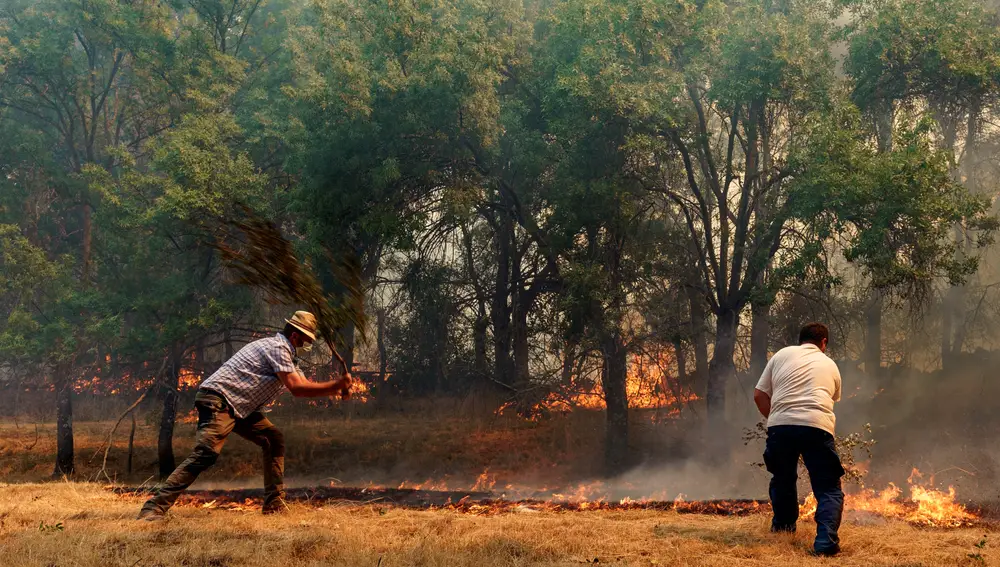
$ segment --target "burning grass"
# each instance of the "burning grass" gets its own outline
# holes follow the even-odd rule
[[[166,522],[150,524],[133,521],[142,497],[113,493],[97,485],[56,482],[47,484],[0,485],[0,542],[6,567],[57,565],[148,567],[182,565],[258,567],[280,562],[306,566],[399,566],[432,565],[491,567],[536,565],[553,566],[605,563],[627,566],[692,565],[711,567],[741,565],[795,566],[826,565],[865,566],[994,565],[1000,550],[991,528],[928,530],[894,520],[877,525],[860,525],[847,521],[842,531],[844,553],[833,561],[808,556],[812,525],[802,522],[798,535],[770,535],[767,515],[711,516],[643,508],[614,507],[575,512],[510,508],[500,513],[478,515],[454,509],[413,509],[376,502],[315,501],[310,505],[295,501],[286,516],[261,516],[255,506],[224,508],[219,504],[190,502],[173,510]],[[979,552],[981,560],[969,556]]]
[[[964,505],[956,501],[955,487],[949,486],[946,491],[934,488],[932,478],[927,485],[920,483],[922,476],[918,469],[913,470],[908,480],[909,488],[909,498],[904,498],[902,489],[891,483],[884,490],[863,489],[855,493],[847,493],[845,500],[845,510],[862,514],[872,514],[883,517],[899,519],[918,526],[949,528],[975,525],[980,519]],[[818,503],[811,492],[800,507],[800,516],[804,518],[813,518]]]
[[[485,471],[468,490],[450,489],[442,483],[429,483],[412,488],[395,488],[370,485],[364,487],[324,486],[289,489],[287,497],[292,502],[321,507],[333,502],[346,504],[373,505],[421,510],[440,510],[480,516],[489,516],[513,513],[553,513],[599,511],[654,511],[726,516],[745,516],[770,512],[767,501],[746,499],[708,500],[688,501],[679,496],[672,500],[654,497],[625,497],[613,500],[599,495],[604,488],[603,482],[583,484],[571,489],[533,491],[524,487],[507,486],[500,492],[489,491],[495,483]],[[883,491],[864,490],[847,496],[845,509],[848,520],[871,523],[873,519],[903,521],[915,526],[941,528],[971,527],[996,523],[994,519],[984,520],[955,500],[955,490],[950,486],[947,492],[912,482],[920,474],[915,470],[911,478],[909,499],[903,498],[901,489],[892,484]],[[262,493],[260,489],[239,490],[198,490],[186,492],[177,505],[242,511],[261,508]],[[816,509],[816,501],[811,492],[800,507],[801,519],[812,519]],[[148,489],[123,487],[114,489],[124,495],[145,495]]]

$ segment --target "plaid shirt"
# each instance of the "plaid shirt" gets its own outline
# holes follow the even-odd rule
[[[277,372],[297,372],[293,359],[294,348],[285,336],[280,333],[275,336],[257,340],[246,345],[201,384],[201,388],[208,389],[222,395],[233,408],[236,417],[243,418],[272,402],[281,392],[284,385],[277,376]]]

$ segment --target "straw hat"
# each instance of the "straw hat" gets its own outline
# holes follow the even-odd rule
[[[316,317],[312,313],[305,311],[296,311],[291,319],[286,319],[286,323],[290,324],[314,341],[316,340],[316,332],[318,325]]]

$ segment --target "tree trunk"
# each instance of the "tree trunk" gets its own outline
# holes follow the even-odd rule
[[[570,339],[565,342],[560,380],[560,384],[564,386],[572,385],[576,362],[577,341]]]
[[[205,341],[204,337],[198,339],[194,355],[192,372],[203,379],[208,376],[205,375],[206,370],[205,355],[206,357]]]
[[[487,377],[489,373],[487,354],[487,333],[489,326],[489,318],[485,304],[481,302],[478,309],[476,321],[473,326],[474,358],[473,368],[476,375],[476,380],[481,380]]]
[[[379,384],[384,384],[387,376],[387,346],[385,337],[386,333],[386,315],[384,307],[376,310],[376,333],[377,348],[379,355]]]
[[[489,327],[489,319],[487,307],[487,295],[480,285],[480,278],[476,266],[473,236],[467,225],[461,223],[460,228],[462,232],[467,276],[475,292],[476,303],[477,307],[476,318],[473,324],[473,344],[474,350],[473,371],[476,381],[482,381],[487,378],[489,374],[487,354],[487,334]]]
[[[227,327],[224,331],[224,352],[225,360],[222,362],[228,361],[232,357],[234,353],[234,349],[232,343],[230,330]]]
[[[866,326],[865,346],[863,356],[865,371],[869,376],[876,376],[880,373],[881,365],[882,311],[883,305],[882,290],[874,290],[865,311]],[[875,117],[875,123],[877,139],[877,148],[880,153],[892,152],[893,142],[894,103],[890,100],[884,103],[884,107],[878,110]]]
[[[609,476],[621,472],[628,462],[628,404],[626,388],[627,368],[626,350],[618,335],[614,334],[603,341],[602,349],[603,353],[602,384],[605,396],[607,424],[605,445],[606,469]]]
[[[967,331],[965,323],[967,286],[963,285],[949,287],[943,304],[942,335],[942,367],[947,370],[951,368],[951,363],[961,355]],[[962,183],[971,191],[977,193],[977,169],[968,165],[975,162],[979,147],[978,143],[980,126],[979,118],[982,111],[981,101],[976,96],[970,103],[966,127],[965,154],[966,158],[959,167],[955,177],[956,181]],[[957,255],[961,258],[965,258],[971,243],[958,226],[953,229],[953,237],[957,246]],[[950,149],[954,152],[954,140],[947,140],[951,145]]]
[[[92,249],[92,209],[90,203],[85,203],[83,207],[83,231],[82,254],[82,270],[81,281],[86,288],[89,285],[90,277]]]
[[[501,214],[498,223],[499,229],[495,237],[497,257],[497,264],[495,282],[492,301],[491,317],[494,331],[494,349],[495,379],[502,383],[510,385],[513,381],[514,369],[514,363],[511,354],[512,339],[511,334],[511,312],[509,300],[510,290],[510,266],[512,255],[513,223],[508,214]]]
[[[940,307],[941,311],[941,365],[943,370],[951,370],[952,363],[953,318],[955,309],[954,301],[954,287],[949,287],[943,295]]]
[[[72,380],[69,374],[71,369],[64,365],[59,365],[56,369],[56,379],[55,383],[57,400],[57,453],[55,466],[52,476],[56,478],[74,473],[74,443],[72,397],[73,393]]]
[[[770,323],[770,305],[755,304],[752,309],[751,346],[750,376],[752,380],[756,381],[763,372],[767,362],[769,347]]]
[[[695,372],[692,383],[693,392],[701,398],[705,398],[707,394],[707,388],[709,372],[708,337],[707,312],[704,302],[704,298],[692,287],[688,287],[687,290],[690,308],[691,326],[691,332],[694,349],[695,361]]]
[[[354,365],[355,326],[353,322],[349,322],[337,330],[337,335],[339,339],[337,342],[338,350],[348,367],[341,370],[345,372],[351,372]]]
[[[172,444],[173,434],[176,420],[177,402],[177,390],[182,361],[180,356],[176,354],[172,357],[170,379],[163,387],[163,407],[158,438],[158,460],[159,476],[161,480],[165,480],[176,468],[176,464]]]
[[[864,356],[865,372],[870,376],[876,376],[880,373],[881,363],[882,310],[883,300],[880,291],[875,290],[865,310],[866,322],[866,330]]]
[[[689,388],[692,384],[689,384],[689,378],[687,370],[687,361],[685,349],[683,343],[679,338],[676,338],[672,341],[676,359],[678,372],[678,383],[685,388]],[[664,388],[666,388],[666,384],[664,384]]]
[[[528,306],[523,304],[524,298],[520,297],[515,307],[512,319],[512,335],[513,355],[515,374],[515,386],[519,389],[525,388],[530,382],[530,369],[529,360],[530,354],[528,337],[527,312]]]
[[[717,323],[715,345],[709,369],[709,376],[706,400],[709,419],[713,422],[720,423],[725,421],[726,413],[726,389],[729,382],[735,374],[734,359],[738,318],[738,312],[733,309],[724,308],[717,315]]]
[[[951,288],[950,292],[954,294],[952,301],[953,309],[953,319],[952,324],[953,332],[950,352],[951,360],[954,361],[961,356],[968,330],[966,323],[966,310],[967,292],[968,288],[964,285],[959,285]]]

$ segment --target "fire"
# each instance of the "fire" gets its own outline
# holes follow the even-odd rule
[[[903,491],[893,483],[889,483],[888,487],[880,491],[866,489],[856,494],[848,494],[845,498],[845,509],[850,510],[877,514],[884,517],[901,519],[912,524],[939,527],[960,527],[974,521],[975,517],[961,504],[955,501],[955,489],[950,485],[946,491],[937,490],[931,486],[924,486],[916,483],[923,475],[914,468],[908,480],[910,494],[909,499],[901,498]],[[800,517],[810,517],[815,514],[817,502],[814,496],[811,492],[800,507]]]
[[[800,505],[800,517],[808,518],[814,516],[818,506],[818,503],[813,493],[811,491],[806,497],[802,505]]]
[[[320,506],[325,501],[369,503],[373,497],[389,506],[449,511],[475,515],[493,515],[515,513],[650,510],[672,510],[678,513],[738,516],[765,513],[769,510],[766,501],[748,500],[720,500],[690,501],[680,494],[671,500],[664,492],[652,497],[626,496],[614,499],[608,498],[612,488],[600,481],[554,490],[534,487],[506,485],[502,491],[494,491],[498,479],[487,468],[473,481],[460,490],[454,482],[450,487],[447,479],[417,483],[403,482],[397,487],[379,486],[371,483],[363,487],[340,486],[335,480],[328,486],[288,489],[289,499]],[[945,492],[915,483],[920,474],[916,470],[911,477],[909,500],[901,498],[903,491],[892,483],[882,491],[867,490],[847,496],[846,509],[899,519],[917,525],[949,528],[973,525],[978,519],[955,501],[955,491],[951,487]],[[260,495],[244,490],[229,491],[195,491],[183,497],[182,504],[229,510],[254,510],[260,506]],[[817,501],[810,493],[800,508],[800,517],[815,516]]]
[[[960,526],[969,522],[974,518],[961,504],[955,502],[955,489],[949,485],[947,493],[942,492],[917,486],[911,486],[911,500],[917,504],[917,510],[911,513],[907,518],[910,522],[927,525],[944,526]]]
[[[203,375],[199,372],[195,372],[193,369],[183,368],[178,372],[178,388],[181,390],[188,390],[196,388],[201,383]]]
[[[493,489],[497,482],[495,476],[490,474],[488,468],[481,473],[472,487],[471,491],[482,491],[487,492]]]
[[[368,384],[362,380],[354,379],[351,385],[351,398],[360,402],[367,402],[373,398]]]
[[[652,417],[654,421],[663,417],[677,417],[684,405],[697,400],[698,396],[680,384],[678,378],[670,373],[674,358],[665,352],[655,355],[632,353],[629,358],[626,377],[626,395],[629,407],[634,409],[657,410],[657,416]],[[572,385],[549,393],[546,397],[531,408],[530,415],[538,415],[544,411],[555,412],[568,412],[574,409],[602,410],[606,408],[604,390],[599,382],[585,381],[578,382],[578,377],[574,377]],[[515,406],[517,402],[509,402],[497,409],[497,414],[503,414]]]

